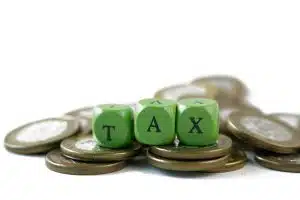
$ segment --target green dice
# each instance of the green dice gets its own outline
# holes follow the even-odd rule
[[[133,112],[130,106],[124,105],[109,104],[107,105],[101,105],[95,108],[94,109],[94,113],[92,125],[93,135],[99,145],[104,147],[113,148],[120,148],[128,146],[132,143],[134,135],[133,132]]]
[[[137,109],[135,115],[135,138],[141,143],[149,145],[164,145],[173,143],[175,136],[176,106],[176,102],[172,100],[152,99],[145,99],[138,102]]]
[[[219,134],[219,110],[218,105],[216,101],[211,99],[192,98],[190,99],[183,99],[178,102],[177,111],[177,132],[178,138],[182,144],[186,145],[195,146],[206,146],[215,144],[218,138]]]

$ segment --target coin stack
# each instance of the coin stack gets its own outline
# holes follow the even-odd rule
[[[300,150],[300,115],[289,113],[265,113],[259,108],[250,104],[247,99],[249,91],[245,84],[240,80],[234,77],[223,75],[217,75],[198,78],[188,83],[171,86],[158,90],[153,97],[168,104],[167,112],[160,111],[160,105],[148,105],[149,101],[141,101],[136,104],[129,105],[132,109],[133,115],[131,120],[127,107],[106,106],[106,108],[121,110],[123,118],[119,119],[114,116],[110,118],[119,125],[123,119],[128,121],[122,127],[127,126],[129,122],[133,124],[124,129],[124,138],[118,138],[117,143],[105,143],[104,137],[96,137],[92,135],[93,124],[102,124],[103,120],[95,120],[95,107],[103,109],[105,105],[83,107],[67,113],[59,117],[45,119],[23,125],[9,132],[4,139],[5,146],[8,151],[20,154],[46,154],[46,166],[53,171],[69,174],[86,175],[109,173],[123,169],[126,165],[128,160],[132,159],[141,154],[146,148],[146,156],[149,163],[155,167],[166,170],[179,171],[195,171],[216,173],[237,170],[243,168],[247,162],[246,152],[251,151],[255,153],[255,161],[260,165],[274,170],[292,172],[300,172],[300,154],[296,153]],[[218,103],[219,113],[218,120],[220,132],[212,145],[206,137],[200,140],[185,138],[184,133],[185,122],[180,117],[184,110],[191,105],[190,99],[199,99],[197,98],[214,100]],[[145,127],[143,121],[148,115],[144,112],[146,107],[149,113],[158,113],[157,116],[163,116],[171,122],[182,120],[174,127],[168,124],[164,130],[174,130],[174,133],[166,131],[166,138],[155,137],[151,138],[141,130]],[[156,119],[148,118],[153,123],[149,128],[157,132]],[[180,109],[174,110],[172,101],[180,104]],[[111,141],[107,131],[111,128],[107,125],[105,139]],[[167,118],[177,111],[176,118]],[[196,141],[207,141],[207,145],[195,142]],[[193,119],[194,123],[199,123],[199,119]],[[205,121],[204,126],[210,123]],[[193,131],[198,131],[196,126]],[[136,120],[141,122],[136,124]]]

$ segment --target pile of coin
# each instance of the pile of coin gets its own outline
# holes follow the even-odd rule
[[[166,170],[179,171],[195,171],[216,173],[232,171],[240,169],[247,163],[247,156],[245,152],[252,150],[255,154],[255,161],[262,166],[279,171],[300,172],[300,154],[296,153],[300,150],[300,115],[288,113],[265,113],[259,108],[250,104],[247,99],[250,91],[241,80],[230,76],[220,75],[214,76],[200,77],[188,83],[175,85],[161,89],[155,93],[154,98],[177,100],[202,97],[217,100],[220,110],[220,136],[216,145],[204,147],[185,146],[180,144],[176,138],[173,145],[157,146],[147,146],[134,142],[131,146],[120,149],[112,149],[98,146],[92,135],[92,126],[93,106],[84,107],[64,114],[60,117],[45,119],[23,125],[9,132],[6,136],[4,142],[6,149],[12,152],[20,154],[46,154],[46,166],[53,171],[69,174],[86,175],[109,173],[123,169],[128,161],[144,153],[149,163],[155,167]],[[130,105],[135,110],[135,104]]]

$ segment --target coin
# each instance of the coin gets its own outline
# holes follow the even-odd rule
[[[232,142],[230,138],[224,135],[220,134],[219,138],[216,145],[205,147],[186,146],[178,145],[158,146],[154,146],[150,147],[149,151],[154,154],[165,158],[179,160],[192,160],[211,159],[221,157],[226,155],[229,154],[232,144]]]
[[[260,109],[249,104],[239,103],[224,102],[220,102],[219,105],[220,112],[219,110],[220,116],[220,131],[224,133],[227,133],[228,131],[226,124],[228,118],[231,113],[238,111],[246,113],[262,113],[262,111]]]
[[[300,131],[300,114],[284,113],[271,113],[273,114],[268,115],[275,118],[287,124]]]
[[[90,134],[92,131],[92,119],[87,117],[82,116],[78,117],[75,117],[71,115],[65,115],[60,118],[63,118],[72,119],[77,121],[79,125],[79,127],[78,134],[82,135],[86,134]]]
[[[83,117],[92,118],[93,116],[93,114],[94,110],[93,112],[94,107],[92,106],[88,106],[80,108],[67,112],[65,115],[69,115],[77,117]]]
[[[300,172],[300,154],[292,154],[286,155],[280,154],[264,151],[256,151],[255,154],[255,161],[262,166],[267,168],[279,171],[292,172]]]
[[[66,116],[72,116],[76,118],[76,120],[78,120],[80,128],[80,133],[83,134],[91,133],[92,131],[92,120],[94,109],[95,108],[91,106],[88,106],[80,108],[67,112],[65,115]]]
[[[74,136],[66,139],[62,141],[61,145],[60,145],[62,153],[67,157],[71,158],[75,160],[86,161],[118,161],[130,159],[136,155],[140,152],[142,146],[138,143],[135,142],[129,147],[121,149],[111,149],[98,146],[92,135],[84,135],[82,136]]]
[[[190,98],[194,97],[201,98],[199,97],[208,98],[214,98],[216,94],[216,88],[213,86],[209,84],[198,84],[197,86],[193,85],[181,84],[179,85],[175,85],[161,89],[155,93],[154,97],[160,99],[179,100],[185,98]]]
[[[6,149],[12,152],[23,154],[28,154],[43,153],[49,151],[49,150],[59,146],[60,141],[76,133],[78,129],[78,124],[76,120],[69,118],[49,118],[45,119],[23,125],[13,130],[6,135],[4,142]]]
[[[270,117],[259,114],[238,112],[233,112],[229,117],[227,124],[228,130],[238,138],[250,144],[254,147],[267,150],[274,152],[281,153],[292,153],[296,151],[300,148],[300,135],[291,127],[277,120]]]
[[[223,172],[227,172],[234,171],[240,169],[244,167],[247,161],[247,157],[245,152],[234,147],[235,148],[232,148],[228,162],[223,166],[222,167],[210,169],[209,172],[218,173]]]
[[[178,171],[205,171],[225,165],[229,158],[229,155],[228,155],[218,158],[211,160],[190,161],[184,161],[167,159],[156,155],[148,151],[147,156],[148,162],[155,167],[167,170]]]
[[[207,83],[212,85],[216,87],[218,92],[217,96],[217,100],[219,98],[228,98],[239,99],[243,99],[247,94],[248,89],[247,88],[243,82],[237,78],[231,76],[223,75],[214,75],[212,76],[201,77],[192,81],[191,84],[196,85],[207,84]]]
[[[124,168],[126,164],[127,163],[123,161],[107,163],[88,163],[77,161],[75,161],[66,157],[64,157],[60,150],[56,149],[57,150],[50,151],[46,156],[46,165],[50,170],[61,173],[65,174],[80,175],[92,175],[109,173],[113,172],[118,171]]]

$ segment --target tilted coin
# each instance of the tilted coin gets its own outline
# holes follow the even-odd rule
[[[234,147],[231,151],[229,160],[228,161],[224,166],[217,168],[215,168],[208,171],[211,172],[216,173],[221,172],[225,172],[234,171],[240,169],[244,167],[247,161],[247,156],[245,152],[239,149]]]
[[[162,99],[177,100],[185,98],[198,97],[198,98],[202,97],[207,98],[214,98],[216,94],[216,89],[214,86],[207,84],[200,84],[196,86],[194,85],[180,84],[182,85],[176,85],[164,88],[156,92],[154,96],[155,98]]]
[[[216,87],[218,92],[217,96],[217,100],[219,98],[231,98],[235,99],[235,98],[239,99],[243,99],[247,94],[247,88],[243,82],[237,78],[231,76],[225,75],[215,75],[211,76],[201,77],[192,81],[191,84],[196,85],[206,84],[207,83],[212,85]]]
[[[234,103],[225,103],[221,102],[223,103],[219,103],[220,122],[220,131],[225,133],[229,131],[228,130],[226,124],[227,121],[230,114],[238,111],[246,113],[261,113],[262,115],[262,111],[260,109],[249,104],[239,103],[240,104]]]
[[[149,151],[154,154],[165,158],[179,160],[190,160],[211,159],[221,157],[226,155],[229,154],[232,144],[232,142],[230,138],[226,136],[221,134],[218,140],[216,145],[206,147],[184,146],[180,145],[154,146],[150,147]]]
[[[69,158],[63,156],[63,155],[60,150],[56,149],[57,150],[50,151],[46,156],[46,166],[51,170],[57,172],[66,174],[79,175],[92,175],[109,173],[113,172],[118,171],[124,168],[127,162],[123,161],[106,163],[88,163],[77,161],[75,161]]]
[[[207,171],[213,168],[215,168],[223,166],[228,161],[229,157],[229,155],[224,156],[219,158],[208,160],[191,161],[173,160],[161,157],[152,153],[148,151],[147,156],[148,162],[155,167],[167,170],[178,171]]]
[[[256,162],[265,167],[268,168],[279,171],[292,172],[300,172],[300,154],[295,154],[285,155],[268,152],[264,151],[259,151],[261,152],[256,152],[255,158]]]
[[[270,117],[259,114],[238,112],[233,112],[229,117],[227,124],[228,130],[238,138],[250,144],[254,147],[267,150],[274,152],[281,153],[292,153],[300,149],[300,135],[291,127],[277,120]]]
[[[129,147],[120,149],[112,149],[101,147],[97,144],[92,135],[85,135],[81,136],[74,136],[66,139],[62,141],[61,145],[60,145],[62,153],[67,157],[77,160],[86,161],[95,161],[93,162],[102,161],[118,161],[130,159],[136,155],[140,152],[142,147],[139,143],[135,142]]]
[[[275,118],[287,124],[300,131],[300,114],[284,113],[271,113],[273,114],[268,115]]]
[[[5,147],[10,151],[21,154],[28,154],[43,153],[49,151],[49,150],[59,146],[59,143],[64,139],[75,134],[78,129],[78,125],[77,121],[71,118],[49,118],[45,119],[23,125],[13,130],[6,135],[4,142]]]

